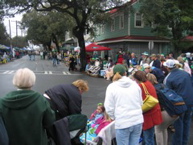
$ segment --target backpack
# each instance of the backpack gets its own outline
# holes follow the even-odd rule
[[[156,84],[155,87],[157,94],[160,105],[165,109],[170,116],[174,116],[178,115],[177,116],[182,114],[183,113],[187,110],[187,107],[182,97],[183,96],[178,95],[174,90],[170,89],[164,85],[162,84]]]

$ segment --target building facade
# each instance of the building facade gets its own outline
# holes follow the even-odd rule
[[[138,56],[145,51],[149,53],[150,54],[154,53],[158,54],[159,53],[168,54],[170,51],[170,43],[169,39],[157,37],[152,31],[152,29],[153,25],[149,26],[145,25],[143,19],[143,15],[139,13],[140,5],[139,1],[137,0],[131,0],[126,6],[117,8],[110,11],[111,15],[111,19],[98,29],[98,33],[96,38],[95,39],[96,43],[98,44],[106,46],[112,48],[112,50],[108,52],[104,52],[105,54],[108,53],[109,56],[114,57],[119,50],[132,53],[133,52],[138,55]]]

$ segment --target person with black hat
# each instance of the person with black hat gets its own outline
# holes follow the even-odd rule
[[[143,118],[142,111],[141,107],[143,103],[142,100],[142,95],[141,90],[137,83],[129,78],[130,77],[126,77],[126,70],[124,66],[119,64],[113,68],[114,77],[113,75],[113,82],[107,87],[106,91],[106,95],[104,105],[107,113],[113,121],[114,119],[115,121],[116,137],[117,144],[120,145],[130,144],[132,145],[139,144],[139,139],[141,134],[142,128]]]

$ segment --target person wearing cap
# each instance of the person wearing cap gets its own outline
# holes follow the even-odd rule
[[[146,63],[146,64],[143,65],[144,71],[146,74],[150,73],[155,75],[159,83],[163,83],[163,81],[165,77],[165,76],[161,69],[154,67],[150,67],[150,65]]]
[[[113,83],[109,84],[106,90],[106,94],[104,104],[107,113],[113,121],[114,119],[115,121],[116,137],[117,144],[120,145],[124,145],[129,144],[134,145],[139,144],[139,139],[141,134],[143,119],[142,110],[141,108],[143,103],[142,99],[141,90],[137,83],[129,78],[130,77],[126,77],[126,70],[124,66],[119,64],[120,65],[116,65],[113,69],[114,76],[113,77]]]
[[[48,141],[48,137],[46,133],[52,125],[55,120],[55,115],[46,99],[39,93],[32,90],[31,88],[34,86],[36,79],[34,72],[27,68],[21,68],[23,69],[18,69],[14,75],[13,80],[13,85],[18,89],[8,93],[4,97],[0,98],[0,108],[1,112],[9,138],[9,145],[47,145]]]
[[[153,54],[150,56],[152,61],[150,64],[150,66],[155,66],[153,67],[160,68],[161,66],[161,64],[160,60],[159,60],[157,55],[155,54]]]
[[[140,66],[141,64],[141,66],[146,63],[149,64],[150,64],[151,60],[150,61],[149,54],[146,52],[142,53],[142,57],[141,55],[142,58],[139,63]]]
[[[171,59],[168,59],[164,64],[164,66],[166,66],[170,73],[167,75],[164,81],[164,84],[171,89],[173,89],[178,94],[182,96],[186,104],[188,109],[187,110],[184,114],[180,115],[178,119],[174,122],[174,126],[175,130],[172,141],[172,145],[188,145],[189,134],[190,130],[192,114],[193,98],[193,84],[192,86],[191,78],[189,74],[183,70],[178,69],[175,64],[175,60]]]

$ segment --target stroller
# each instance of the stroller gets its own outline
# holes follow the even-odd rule
[[[84,132],[85,132],[86,127],[87,123],[87,116],[82,114],[76,114],[68,116],[56,121],[53,126],[54,126],[54,130],[55,134],[54,140],[57,145],[83,145],[80,141],[79,136]]]

